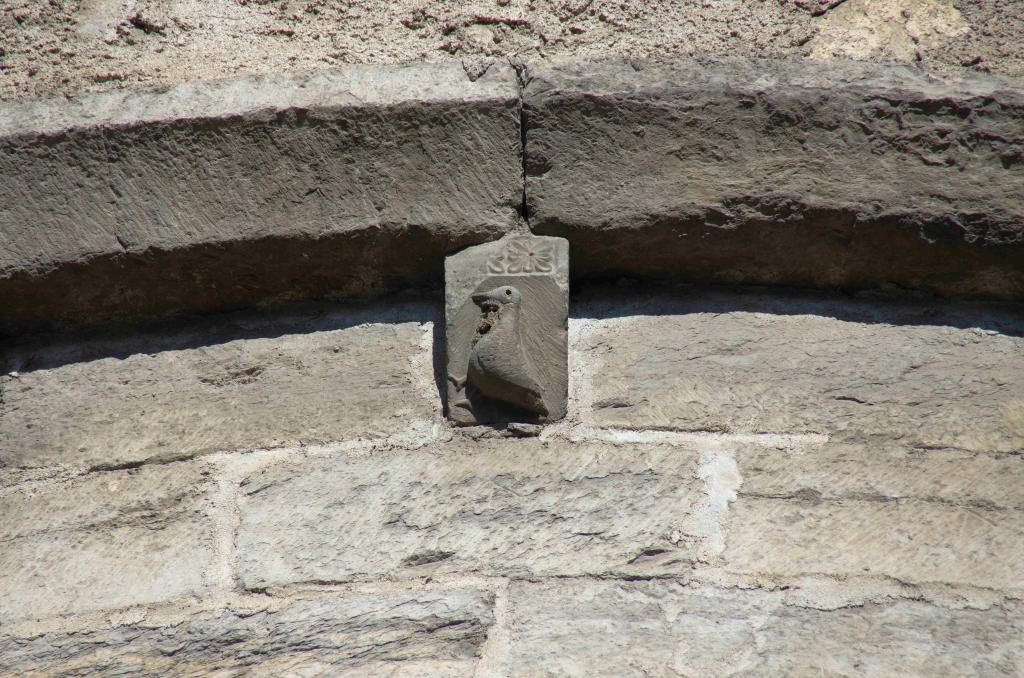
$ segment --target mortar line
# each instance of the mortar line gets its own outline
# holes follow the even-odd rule
[[[494,620],[490,631],[485,641],[481,647],[480,656],[473,674],[475,678],[489,678],[502,675],[500,668],[511,647],[510,628],[509,591],[512,580],[505,578],[495,589],[495,597],[493,609]]]
[[[528,230],[532,233],[528,203],[527,188],[527,117],[525,109],[525,86],[529,83],[528,67],[524,62],[517,61],[510,57],[508,61],[516,74],[519,123],[520,149],[521,178],[522,182],[521,201],[519,213]]]

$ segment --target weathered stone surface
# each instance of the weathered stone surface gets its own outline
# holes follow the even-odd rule
[[[711,64],[688,61],[667,63],[621,61],[532,64],[525,93],[527,200],[535,233],[570,238],[576,275],[667,275],[690,280],[862,288],[890,284],[955,294],[1024,298],[1024,207],[1019,187],[1024,183],[1024,82],[978,74],[947,78],[907,67],[831,61],[827,65],[784,61],[738,60]]]
[[[509,594],[511,620],[509,646],[502,669],[512,676],[585,676],[828,675],[1013,676],[1024,668],[1024,610],[1018,602],[985,609],[949,609],[914,601],[871,603],[831,610],[812,609],[789,604],[785,593],[684,586],[668,582],[574,581],[513,584]]]
[[[369,309],[331,305],[307,307],[265,317],[240,315],[126,335],[49,346],[27,345],[16,348],[8,357],[19,376],[0,377],[0,469],[43,466],[110,467],[150,460],[187,457],[202,453],[392,435],[420,425],[441,413],[431,371],[430,324],[438,314],[429,304],[377,304]]]
[[[243,483],[237,541],[239,578],[246,587],[257,588],[299,581],[343,581],[391,577],[415,577],[451,572],[503,575],[570,575],[685,571],[716,534],[716,512],[707,509],[697,453],[679,448],[641,446],[624,450],[609,445],[544,443],[534,440],[446,443],[437,453],[415,452],[353,456],[278,465],[253,475]]]
[[[746,446],[736,453],[737,490],[723,518],[723,564],[729,571],[783,577],[814,574],[849,576],[880,575],[905,582],[957,584],[1024,592],[1024,574],[1019,565],[1024,554],[1024,467],[1018,455],[994,455],[953,450],[909,450],[893,444],[849,445],[831,443],[790,448]]]
[[[894,502],[912,500],[965,509],[1024,509],[1024,465],[1019,455],[995,455],[958,450],[916,450],[881,441],[869,444],[811,444],[794,448],[766,446],[739,446],[735,461],[742,480],[741,497],[792,499],[796,501],[861,501]]]
[[[172,619],[146,618],[96,629],[14,636],[0,634],[0,675],[37,676],[203,676],[208,675],[305,676],[471,676],[492,620],[492,594],[476,590],[460,590],[370,594],[304,593],[288,599],[264,598],[226,609],[200,612]]]
[[[1004,590],[1024,590],[1019,563],[1024,553],[1024,472],[1017,456],[995,456],[953,451],[916,451],[898,447],[813,444],[792,448],[723,439],[695,447],[511,441],[472,445],[442,444],[441,451],[355,457],[279,465],[252,476],[243,485],[238,566],[245,586],[256,588],[298,581],[347,581],[456,572],[514,576],[667,575],[688,573],[694,564],[721,566],[731,572],[787,578],[808,574],[851,576],[882,575],[912,583],[964,584]]]
[[[205,591],[205,577],[212,553],[211,482],[206,467],[196,463],[176,463],[133,470],[94,474],[75,480],[38,487],[30,484],[7,490],[0,496],[0,544],[0,621],[48,616],[156,602]]]
[[[445,304],[447,371],[447,403],[450,418],[462,425],[523,420],[529,422],[551,422],[564,418],[567,407],[568,369],[567,335],[569,280],[569,252],[566,240],[518,233],[494,243],[485,243],[446,258],[445,266]]]
[[[822,500],[813,491],[797,492],[793,495],[770,498],[740,497],[730,509],[724,558],[729,570],[785,576],[808,574],[849,575],[882,575],[910,583],[942,582],[1024,592],[1024,572],[1020,565],[1024,552],[1024,511],[949,504],[917,499],[898,499],[881,496]]]
[[[690,430],[826,433],[838,440],[890,439],[916,448],[952,448],[1003,453],[1024,451],[1024,320],[1016,310],[995,307],[977,309],[935,304],[898,304],[846,301],[810,296],[729,295],[697,290],[687,297],[648,297],[642,304],[581,307],[578,313],[599,316],[582,327],[578,345],[587,418],[601,426]]]
[[[116,92],[75,99],[5,104],[0,116],[0,334],[67,320],[86,321],[228,307],[240,304],[328,294],[362,294],[398,284],[438,281],[444,254],[465,245],[499,237],[516,223],[522,193],[518,85],[513,69],[497,65],[473,82],[458,64],[445,65],[357,66],[313,74],[271,76],[179,85],[152,92]]]

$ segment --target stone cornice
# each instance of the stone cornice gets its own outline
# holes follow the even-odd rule
[[[254,77],[0,106],[0,335],[73,325],[225,309],[307,298],[365,296],[404,287],[439,285],[445,254],[521,229],[524,214],[535,233],[569,237],[577,279],[619,276],[669,278],[697,282],[771,284],[852,289],[895,287],[961,297],[1024,299],[1024,89],[1019,81],[977,74],[959,78],[903,67],[840,62],[738,61],[647,63],[616,61],[494,66],[474,81],[457,65],[357,66],[323,73]]]

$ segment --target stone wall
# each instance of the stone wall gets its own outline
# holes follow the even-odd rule
[[[834,58],[897,62],[952,72],[977,71],[1024,76],[1024,5],[1017,0],[361,0],[357,2],[309,0],[11,0],[0,10],[0,55],[5,77],[0,80],[0,100],[42,97],[251,74],[317,70],[356,63],[454,62],[473,75],[493,63],[514,59],[620,56],[637,59],[751,57],[805,59],[817,65]]]
[[[1015,307],[776,291],[638,287],[625,281],[617,287],[578,287],[570,315],[570,416],[533,437],[516,438],[488,429],[453,429],[442,418],[439,302],[433,298],[380,301],[371,305],[313,304],[12,344],[0,386],[0,675],[200,675],[214,670],[287,675],[1018,675],[1024,666],[1024,320]]]
[[[441,0],[21,0],[0,9],[0,516],[0,676],[395,676],[1024,675],[1024,126],[1024,3],[1013,0]],[[445,255],[527,229],[570,240],[569,417],[538,431],[452,427],[445,418],[441,278]]]

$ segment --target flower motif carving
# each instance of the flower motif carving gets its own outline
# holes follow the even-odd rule
[[[511,240],[503,251],[490,257],[487,261],[487,271],[496,274],[504,273],[513,274],[551,273],[554,269],[555,263],[555,253],[554,248],[551,244],[523,238]]]

